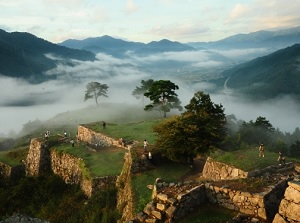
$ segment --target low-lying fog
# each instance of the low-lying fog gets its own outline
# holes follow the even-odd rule
[[[36,85],[32,85],[22,80],[0,76],[0,87],[1,91],[0,98],[0,135],[6,135],[12,132],[18,133],[22,128],[24,124],[37,119],[44,121],[60,113],[71,111],[87,107],[96,104],[92,98],[84,103],[84,96],[86,88],[86,84],[92,81],[96,81],[109,86],[108,93],[108,98],[99,97],[99,103],[108,102],[136,105],[142,103],[131,95],[135,87],[141,85],[141,80],[154,79],[154,80],[165,79],[170,80],[179,86],[178,96],[184,106],[189,103],[195,92],[199,90],[212,92],[214,86],[204,82],[200,84],[192,85],[187,86],[174,76],[162,76],[159,73],[153,74],[144,71],[138,68],[139,60],[144,63],[154,63],[153,61],[173,60],[176,61],[189,61],[191,66],[197,67],[202,66],[220,66],[223,62],[220,60],[215,60],[203,51],[197,54],[195,52],[187,53],[175,53],[161,54],[150,57],[140,58],[135,58],[128,60],[122,60],[101,54],[97,55],[99,61],[91,62],[82,62],[76,61],[77,65],[72,67],[64,65],[58,65],[57,68],[47,72],[47,76],[59,73],[60,77],[56,80],[49,81]],[[247,121],[254,120],[254,122],[259,115],[267,118],[275,128],[279,128],[283,132],[293,132],[296,127],[300,127],[300,107],[288,96],[262,103],[250,103],[241,98],[234,97],[223,92],[210,93],[212,101],[217,104],[221,103],[225,109],[225,115],[233,114],[239,119]],[[234,51],[230,52],[219,52],[231,59],[237,56]],[[244,55],[248,52],[237,51],[239,55]]]

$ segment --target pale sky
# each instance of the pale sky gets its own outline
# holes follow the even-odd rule
[[[289,28],[300,25],[300,0],[181,0],[0,0],[0,28],[8,32],[18,31],[31,33],[39,37],[54,43],[58,43],[68,39],[82,39],[107,35],[131,41],[146,43],[163,39],[182,42],[216,41],[238,33],[248,33],[260,30],[273,30]]]
[[[186,42],[215,41],[239,33],[248,33],[263,30],[275,30],[293,27],[300,25],[300,0],[201,0],[0,0],[0,28],[8,32],[28,32],[54,43],[59,43],[67,39],[82,39],[107,35],[131,41],[147,43],[154,40],[168,39],[173,41]]]

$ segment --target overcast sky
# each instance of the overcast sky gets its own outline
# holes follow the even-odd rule
[[[10,32],[15,31],[28,32],[54,43],[58,43],[70,38],[77,39],[107,35],[133,41],[138,41],[147,43],[154,40],[168,39],[181,42],[202,41],[215,41],[239,33],[248,33],[260,30],[275,30],[293,27],[300,25],[300,0],[287,1],[283,0],[222,0],[9,0],[0,0],[0,28]]]

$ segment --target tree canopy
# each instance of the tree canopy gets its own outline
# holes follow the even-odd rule
[[[89,99],[94,98],[96,102],[97,106],[98,104],[98,97],[102,96],[104,97],[108,97],[107,95],[107,91],[109,87],[105,84],[102,84],[98,82],[91,82],[87,84],[86,89],[87,89],[85,93],[84,101],[88,100]]]
[[[177,96],[179,96],[174,91],[179,89],[179,87],[169,80],[160,80],[156,81],[153,81],[153,82],[150,87],[144,94],[144,96],[149,98],[152,103],[149,104],[145,106],[144,110],[148,111],[153,109],[156,108],[163,112],[164,116],[165,119],[166,117],[166,113],[171,111],[169,110],[173,109],[177,109],[181,111],[182,109],[181,103]]]
[[[226,137],[226,120],[223,107],[212,102],[209,95],[199,91],[194,95],[189,104],[185,106],[186,110],[181,116],[174,116],[165,120],[165,121],[158,125],[154,126],[154,132],[157,132],[156,150],[166,156],[170,159],[176,161],[187,161],[199,154],[203,154],[213,149],[218,147],[219,143]]]
[[[154,81],[153,79],[149,79],[147,80],[143,80],[141,81],[141,85],[139,88],[138,86],[133,90],[132,95],[138,99],[144,96],[144,93],[150,88]]]

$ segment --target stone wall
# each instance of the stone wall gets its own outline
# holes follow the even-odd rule
[[[25,169],[23,165],[21,165],[13,166],[13,167],[1,162],[0,163],[0,176],[2,176],[6,178],[12,178],[10,179],[18,178],[25,175]]]
[[[118,196],[117,203],[117,207],[120,212],[122,215],[119,221],[118,222],[120,223],[127,222],[133,219],[134,218],[133,201],[133,196],[131,184],[131,174],[132,162],[132,158],[130,150],[129,151],[129,152],[124,154],[126,155],[124,157],[125,161],[121,173],[117,180]]]
[[[281,200],[278,212],[275,216],[273,223],[293,223],[300,222],[300,182],[296,181],[290,181],[292,182],[288,182],[288,187],[285,192],[284,194],[284,198]]]
[[[70,154],[64,153],[60,151],[51,150],[51,168],[54,174],[58,175],[68,184],[75,184],[79,185],[84,193],[89,197],[90,197],[95,193],[111,186],[116,186],[117,176],[108,176],[98,177],[92,178],[87,167],[86,167],[83,159],[74,156]]]
[[[102,134],[103,133],[98,133],[84,126],[80,125],[78,126],[77,139],[80,141],[85,142],[92,145],[96,145],[102,147],[106,147],[115,146],[122,147],[124,146],[120,144],[119,141],[111,138]]]
[[[27,176],[38,176],[42,174],[48,173],[52,171],[55,174],[59,176],[68,184],[75,184],[79,185],[84,193],[89,197],[98,191],[116,184],[117,176],[107,176],[92,178],[87,167],[86,167],[83,159],[61,151],[57,151],[53,149],[49,149],[54,145],[50,145],[50,142],[40,139],[36,138],[31,140],[29,151],[27,157],[25,161],[25,170]]]
[[[242,213],[248,214],[252,216],[258,217],[264,220],[268,220],[273,219],[278,209],[279,204],[282,197],[287,186],[287,180],[282,180],[279,184],[266,188],[264,192],[258,193],[253,193],[238,191],[228,188],[215,186],[209,183],[205,184],[208,201],[214,204],[217,204],[226,208],[238,211]]]
[[[38,138],[31,139],[31,141],[30,146],[27,157],[24,164],[25,164],[25,169],[27,177],[28,176],[36,176],[47,173],[50,171],[50,147],[48,143],[43,140]]]
[[[249,172],[236,168],[233,166],[229,165],[216,161],[209,157],[208,157],[205,164],[203,169],[202,176],[211,180],[228,180],[235,179],[252,177],[256,177],[261,176],[267,173],[268,174],[283,172],[286,172],[290,170],[294,169],[294,164],[290,162],[291,163],[287,163],[284,165],[273,165],[262,169],[250,171]]]
[[[215,161],[209,157],[208,157],[204,166],[202,174],[203,177],[213,180],[220,180],[231,179],[246,178],[248,174],[244,171],[236,168],[232,166],[219,162]]]
[[[68,184],[80,184],[83,178],[82,170],[84,163],[84,161],[80,158],[73,156],[73,155],[62,152],[61,151],[51,150],[51,157],[50,155],[51,163],[51,168],[54,174],[58,175],[59,176]]]
[[[154,185],[152,197],[152,202],[148,203],[142,212],[138,213],[135,220],[138,222],[176,222],[180,222],[180,220],[193,211],[203,203],[204,203],[206,197],[204,184],[194,184],[189,182],[185,183],[177,183],[179,184],[171,183],[169,184],[164,182],[163,183],[161,179],[157,179]]]

